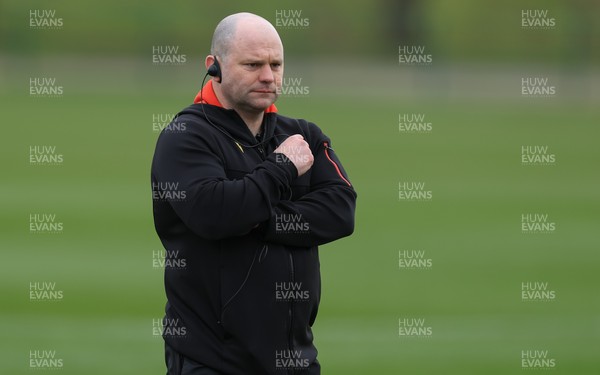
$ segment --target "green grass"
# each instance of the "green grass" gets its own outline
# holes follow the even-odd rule
[[[281,100],[280,112],[316,121],[331,138],[359,194],[355,235],[322,248],[323,297],[315,332],[324,374],[520,374],[520,350],[545,349],[557,363],[555,374],[598,374],[600,363],[598,277],[598,159],[599,113],[585,106],[557,100],[479,102],[426,99],[403,102],[390,98],[359,100],[342,96],[322,98],[316,94],[306,98]],[[0,374],[30,374],[28,355],[30,350],[55,350],[65,365],[60,374],[164,374],[162,340],[152,336],[152,320],[161,317],[165,301],[160,270],[152,269],[152,251],[162,249],[153,228],[149,182],[150,163],[157,134],[152,132],[151,114],[178,111],[195,94],[182,91],[176,96],[147,91],[129,94],[72,94],[56,99],[31,99],[24,95],[3,95],[2,183],[0,188],[3,260],[0,272],[2,355]],[[520,231],[521,213],[547,213],[558,226],[554,234],[523,235]],[[520,166],[521,145],[548,145],[558,158],[555,166]],[[55,213],[65,226],[63,233],[33,235],[28,232],[29,213]],[[55,145],[66,161],[60,166],[28,166],[29,145]],[[546,281],[558,296],[554,302],[521,302],[520,291],[522,281]],[[66,296],[59,302],[29,302],[29,282],[53,280]],[[423,181],[434,194],[431,202],[399,202],[398,181]],[[399,134],[398,113],[425,113],[434,130],[428,134]],[[423,249],[434,264],[429,270],[401,270],[398,266],[398,250]],[[431,338],[399,338],[398,318],[424,318],[434,331]]]

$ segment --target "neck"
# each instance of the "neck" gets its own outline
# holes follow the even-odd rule
[[[254,113],[246,113],[239,111],[237,111],[240,116],[243,120],[249,129],[252,134],[256,137],[256,136],[260,131],[264,116],[264,112]]]
[[[245,111],[239,108],[232,106],[224,95],[222,95],[220,85],[213,85],[213,89],[217,98],[224,108],[233,109],[237,112],[253,135],[256,136],[260,131],[263,120],[264,115],[264,111]]]

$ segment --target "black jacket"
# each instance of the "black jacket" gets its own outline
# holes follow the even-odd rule
[[[185,356],[225,374],[253,374],[320,373],[311,327],[315,321],[320,298],[320,272],[317,246],[349,235],[353,232],[356,194],[344,170],[330,146],[330,141],[315,124],[285,117],[273,112],[264,114],[262,142],[259,147],[247,147],[259,143],[236,112],[213,105],[194,104],[183,110],[159,135],[152,166],[153,208],[156,230],[166,250],[165,283],[167,302],[163,333],[166,343]],[[289,158],[272,152],[288,135],[301,133],[309,144],[315,159],[312,168],[300,178]]]

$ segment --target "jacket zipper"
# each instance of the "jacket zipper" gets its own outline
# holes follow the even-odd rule
[[[328,150],[334,150],[329,146],[328,142],[323,143],[324,147],[324,151],[327,158],[331,164],[332,164],[336,171],[338,175],[348,186],[352,186],[352,185],[343,175],[339,167],[335,161],[330,157]]]
[[[265,154],[265,150],[263,140],[266,134],[266,130],[267,124],[262,127],[264,128],[262,132],[256,137],[255,138],[259,143],[259,144],[256,148],[259,154],[259,155],[263,161],[266,159]]]
[[[261,145],[257,147],[257,150],[262,160],[265,160],[264,151],[264,149],[262,145]]]

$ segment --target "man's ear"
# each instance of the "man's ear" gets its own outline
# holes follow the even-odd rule
[[[214,60],[214,56],[212,55],[207,55],[205,58],[205,68],[207,71],[209,67],[213,64]]]
[[[222,77],[221,68],[218,60],[216,56],[212,55],[210,55],[206,57],[205,61],[205,65],[207,69],[207,74],[211,76],[215,81],[220,83],[222,79]]]

